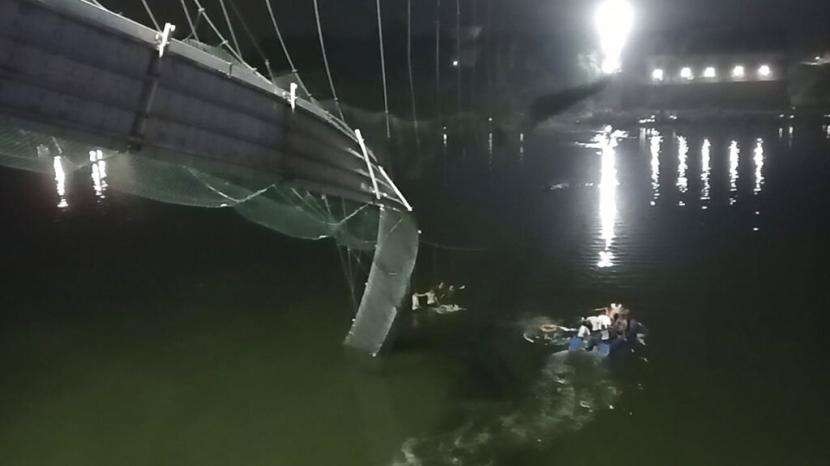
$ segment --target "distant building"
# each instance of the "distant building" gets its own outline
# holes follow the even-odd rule
[[[647,39],[634,67],[627,74],[628,85],[624,103],[628,107],[678,111],[696,109],[733,110],[778,110],[790,106],[787,88],[789,68],[787,48],[782,36],[741,31],[696,29],[655,35]]]

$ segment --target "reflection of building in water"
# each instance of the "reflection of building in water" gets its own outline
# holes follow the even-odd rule
[[[93,183],[93,187],[96,197],[103,199],[106,197],[105,192],[107,188],[107,183],[106,179],[107,175],[106,170],[106,161],[103,159],[103,152],[99,149],[97,150],[89,151],[89,160],[91,163],[91,175]]]
[[[618,131],[604,133],[599,141],[601,150],[601,169],[599,191],[600,236],[603,241],[604,249],[600,251],[597,266],[601,268],[606,268],[614,265],[614,256],[611,251],[611,247],[615,234],[615,225],[617,214],[616,196],[617,186],[616,151],[617,139],[624,134]]]
[[[659,181],[660,167],[660,163],[659,159],[662,139],[662,137],[657,130],[653,130],[652,136],[650,138],[650,149],[651,159],[650,163],[651,169],[651,187],[652,197],[651,204],[652,206],[656,205],[656,202],[659,197],[659,192],[660,186]]]
[[[756,142],[753,159],[755,167],[755,171],[754,176],[755,180],[755,184],[753,192],[757,195],[762,191],[764,182],[763,170],[764,162],[764,141],[760,137]]]
[[[710,200],[710,196],[711,188],[710,184],[711,164],[710,154],[711,144],[708,138],[703,140],[701,148],[701,189],[700,198],[703,202]],[[704,204],[701,209],[706,209],[709,207]]]
[[[732,140],[730,144],[729,149],[729,178],[730,186],[729,205],[735,205],[737,193],[737,183],[739,175],[738,170],[739,165],[740,149],[737,141]]]
[[[56,190],[59,200],[57,207],[64,209],[69,206],[66,196],[66,175],[63,166],[61,156],[55,156],[53,159],[54,179],[56,183]]]
[[[688,151],[689,149],[687,139],[682,136],[677,136],[678,152],[678,176],[676,185],[680,193],[685,194],[688,188],[688,180],[686,173],[688,168],[687,159]],[[680,201],[680,205],[684,205],[683,201]]]

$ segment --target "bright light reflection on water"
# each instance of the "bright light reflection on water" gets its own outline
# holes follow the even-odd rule
[[[61,156],[55,156],[53,159],[54,179],[56,183],[56,191],[59,198],[58,208],[64,209],[69,207],[69,205],[66,196],[66,175],[63,166]]]
[[[611,250],[611,246],[615,236],[615,225],[617,214],[616,194],[617,188],[616,149],[618,138],[624,136],[623,132],[616,131],[603,133],[596,141],[600,143],[601,169],[599,191],[600,236],[604,242],[604,249],[599,252],[599,259],[597,266],[601,268],[606,268],[614,265],[614,256]]]
[[[735,205],[737,193],[737,183],[739,176],[738,169],[739,165],[740,149],[738,142],[733,140],[730,144],[729,149],[729,180],[730,186],[729,205]]]
[[[758,194],[763,190],[764,177],[763,173],[764,159],[764,143],[763,139],[759,138],[756,143],[753,159],[755,167],[755,171],[754,175],[755,179],[754,194]]]
[[[678,170],[677,187],[679,192],[685,194],[688,188],[688,178],[685,176],[688,168],[687,161],[688,150],[689,150],[687,139],[682,136],[677,136],[678,146]]]
[[[652,135],[650,138],[650,149],[651,159],[650,163],[651,171],[651,188],[652,196],[651,205],[654,206],[659,196],[660,182],[659,184],[660,164],[659,160],[662,138],[658,130],[653,130]]]
[[[708,138],[703,140],[701,151],[701,192],[700,197],[701,201],[708,201],[710,197],[711,188],[710,184],[711,164],[710,154],[711,144]],[[703,209],[707,208],[704,204]]]
[[[91,176],[93,183],[93,187],[96,197],[100,199],[106,199],[105,192],[108,186],[106,179],[107,175],[106,168],[106,161],[103,160],[103,152],[99,149],[97,150],[89,151],[89,159],[91,163]]]

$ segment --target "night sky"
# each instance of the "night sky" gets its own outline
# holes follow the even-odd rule
[[[777,26],[796,34],[826,36],[830,33],[830,6],[826,0],[630,0],[637,14],[636,23],[639,30],[669,30],[690,27],[731,27],[754,29]],[[589,0],[461,0],[462,20],[463,24],[474,24],[474,15],[481,26],[487,25],[488,9],[492,7],[491,24],[501,30],[534,34],[547,34],[554,30],[591,31],[591,11],[598,2]],[[373,34],[375,21],[375,0],[318,0],[327,34],[344,36]],[[272,0],[282,28],[290,35],[314,35],[312,0]],[[417,34],[432,34],[435,18],[435,0],[412,0]],[[258,32],[265,31],[268,27],[264,0],[233,0],[250,19],[251,26]],[[390,27],[403,26],[406,0],[382,0],[384,21]],[[136,20],[147,21],[138,0],[101,0],[110,9],[123,11]],[[166,16],[181,17],[179,2],[170,0],[147,0],[160,18]],[[442,20],[450,28],[454,23],[455,0],[441,0]],[[221,18],[217,0],[202,0],[211,15]]]

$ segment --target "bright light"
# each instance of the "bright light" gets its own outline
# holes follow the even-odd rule
[[[620,72],[623,49],[632,28],[633,20],[633,10],[628,2],[624,0],[605,0],[597,9],[595,17],[595,25],[600,37],[600,47],[603,55],[601,68],[604,73],[609,74]]]
[[[704,72],[703,73],[703,77],[706,78],[711,79],[716,78],[717,74],[715,68],[710,66],[710,67],[705,68]]]
[[[736,65],[733,69],[731,74],[733,78],[738,79],[742,79],[744,78],[746,73],[745,68],[744,66],[740,65]]]
[[[772,72],[771,67],[768,65],[764,64],[759,67],[758,71],[758,75],[763,78],[767,78],[771,76]]]
[[[683,67],[681,70],[680,74],[681,78],[685,79],[686,80],[690,80],[694,79],[694,76],[691,68],[689,67]]]
[[[454,67],[458,67],[460,63],[458,59],[453,59],[451,63],[452,66]]]
[[[664,73],[663,69],[654,69],[652,72],[652,80],[655,81],[663,81],[664,77]]]

